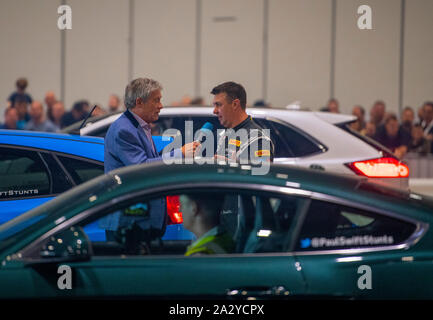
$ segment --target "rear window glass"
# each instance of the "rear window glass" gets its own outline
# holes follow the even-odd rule
[[[104,174],[104,169],[103,165],[97,164],[83,160],[76,159],[62,156],[57,156],[59,160],[60,160],[72,177],[77,184],[80,184],[96,177],[100,175]]]
[[[393,156],[393,155],[392,151],[388,149],[384,146],[378,142],[373,139],[363,135],[349,127],[351,122],[349,123],[345,123],[337,125],[336,126],[354,136],[366,143],[375,149],[382,152],[384,156]]]
[[[271,120],[254,118],[254,119],[259,125],[265,129],[270,129],[271,133],[271,138],[273,139],[275,147],[275,157],[283,158],[288,157],[302,157],[318,153],[323,151],[318,145],[300,132],[294,129]]]
[[[45,195],[50,193],[50,178],[47,169],[38,153],[33,151],[21,150],[6,148],[0,148],[0,199],[11,198],[23,198],[41,195]]]
[[[416,228],[415,224],[405,221],[368,211],[322,201],[313,200],[309,209],[296,245],[297,251],[347,249],[367,247],[379,247],[396,245],[406,240],[412,235]]]

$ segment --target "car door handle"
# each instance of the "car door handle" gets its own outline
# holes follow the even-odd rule
[[[311,169],[325,171],[325,169],[322,165],[316,164],[311,164],[310,167]]]
[[[283,286],[273,286],[275,287],[263,288],[247,288],[231,289],[227,290],[227,296],[234,297],[251,297],[282,296],[287,296],[291,293]]]

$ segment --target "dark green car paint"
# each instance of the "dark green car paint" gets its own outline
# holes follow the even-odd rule
[[[379,194],[363,179],[335,175],[285,166],[272,165],[269,175],[254,176],[247,170],[225,166],[163,165],[153,164],[128,167],[90,181],[71,190],[51,201],[0,227],[0,236],[9,227],[32,216],[45,215],[42,219],[8,239],[2,239],[0,243],[0,298],[26,297],[103,297],[112,296],[129,297],[212,296],[225,297],[230,294],[268,298],[276,298],[270,293],[272,288],[283,287],[285,296],[328,296],[364,298],[433,298],[433,247],[432,230],[428,227],[433,220],[433,209],[432,200],[402,192],[391,197],[386,195],[396,191],[384,188]],[[423,224],[424,235],[408,248],[391,250],[334,252],[330,251],[253,254],[237,254],[222,256],[206,256],[194,257],[172,256],[94,257],[87,261],[77,261],[30,263],[16,254],[52,229],[61,227],[80,215],[98,208],[114,208],[121,199],[140,193],[144,194],[170,190],[178,191],[186,187],[209,185],[217,187],[219,183],[228,183],[232,186],[258,189],[268,186],[297,189],[342,199],[348,203],[372,207],[383,212],[390,212]],[[59,290],[57,268],[61,263],[70,266],[73,271],[73,290]],[[372,289],[361,290],[358,286],[359,277],[358,268],[362,265],[369,265],[372,271]],[[299,211],[293,228],[298,228],[302,222],[302,210]]]

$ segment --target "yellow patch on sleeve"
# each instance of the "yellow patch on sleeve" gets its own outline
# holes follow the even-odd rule
[[[266,156],[270,156],[270,150],[257,150],[259,151],[255,151],[255,156],[258,157]]]
[[[241,141],[239,140],[234,139],[230,139],[229,142],[230,145],[234,145],[238,147],[241,145]]]

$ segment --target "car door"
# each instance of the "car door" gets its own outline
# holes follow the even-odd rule
[[[427,252],[418,252],[414,249],[406,250],[416,243],[425,230],[425,225],[393,215],[388,212],[378,212],[373,208],[357,207],[352,204],[333,202],[322,200],[313,200],[308,210],[294,248],[297,260],[300,264],[307,283],[308,294],[354,298],[381,299],[394,299],[431,298],[433,294],[431,287],[423,284],[432,282],[432,275],[427,266],[431,261],[431,255]]]
[[[220,190],[224,193],[225,200],[221,211],[220,222],[231,236],[234,242],[233,252],[192,256],[183,255],[192,241],[169,241],[161,242],[154,239],[146,245],[147,254],[124,254],[124,240],[92,242],[93,252],[89,261],[63,263],[73,270],[73,290],[57,290],[57,282],[60,276],[56,273],[59,264],[36,264],[25,268],[28,279],[33,279],[34,294],[79,296],[106,297],[135,297],[139,296],[158,297],[199,297],[238,298],[256,297],[265,298],[284,298],[305,294],[305,283],[294,255],[287,251],[291,241],[293,229],[299,212],[303,206],[304,200],[276,194],[257,192],[237,193]],[[129,201],[124,205],[120,205],[114,212],[138,212],[150,207],[147,199],[140,198],[133,202]],[[96,225],[94,220],[88,218],[72,226],[76,229],[85,230],[89,224]],[[217,197],[217,190],[207,190]],[[47,242],[41,246],[48,248]],[[55,244],[56,236],[51,237]]]
[[[277,163],[292,164],[314,168],[314,169],[325,170],[324,166],[316,163],[306,164],[304,158],[307,158],[311,156],[318,155],[326,151],[328,149],[323,144],[305,132],[280,120],[272,118],[261,118],[255,117],[254,120],[262,127],[270,130],[272,140],[273,140],[275,148],[275,155],[274,162]]]
[[[304,132],[285,123],[276,119],[270,119],[266,118],[254,117],[254,121],[258,123],[262,128],[270,130],[271,137],[275,148],[274,152],[275,156],[274,163],[297,164],[303,165],[302,158],[319,154],[327,150],[324,145]],[[213,126],[214,139],[214,148],[216,151],[217,135],[217,130],[223,128],[215,116],[191,115],[162,115],[156,123],[161,128],[160,132],[171,128],[179,130],[181,135],[185,140],[187,136],[185,133],[186,121],[192,121],[192,133],[195,134],[206,122],[210,122]],[[313,167],[317,169],[325,169],[318,165]]]
[[[0,147],[0,174],[2,178],[0,180],[0,224],[10,220],[20,214],[53,198],[53,176],[40,153],[34,150],[19,149],[6,147]]]
[[[27,148],[0,147],[0,174],[2,178],[0,182],[0,224],[8,221],[23,213],[52,199],[57,195],[77,185],[104,173],[103,164],[100,162],[64,154],[51,153],[35,149]]]

